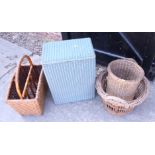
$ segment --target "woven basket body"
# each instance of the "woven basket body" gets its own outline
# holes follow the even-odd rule
[[[116,96],[126,100],[131,100],[134,98],[138,85],[139,87],[140,82],[143,78],[144,76],[144,72],[143,70],[137,63],[127,59],[120,59],[118,60],[112,61],[108,66],[107,86],[107,90],[106,88],[107,93],[113,96]]]
[[[111,113],[111,114],[118,115],[124,115],[130,112],[137,106],[141,104],[146,98],[148,94],[148,89],[149,85],[148,80],[144,77],[142,81],[140,83],[137,89],[133,100],[129,101],[122,99],[121,98],[109,95],[106,91],[107,85],[107,80],[106,78],[108,74],[106,68],[103,72],[102,71],[98,77],[97,76],[96,87],[97,91],[102,100],[107,111]]]
[[[18,93],[16,85],[16,79],[15,81],[16,74],[14,75],[10,84],[8,93],[7,94],[7,104],[8,104],[16,111],[20,114],[23,115],[41,115],[43,112],[43,107],[45,95],[46,85],[46,83],[42,68],[42,66],[40,65],[33,65],[33,66],[30,77],[31,77],[29,80],[26,91],[26,95],[21,99]],[[20,66],[19,83],[20,89],[22,93],[23,91],[29,71],[30,66]]]
[[[76,103],[80,101],[89,100],[95,97],[95,89],[96,67],[96,62],[94,50],[90,38],[86,38],[82,39],[77,39],[54,42],[52,42],[44,43],[43,48],[42,62],[46,79],[51,92],[55,104],[61,104]]]

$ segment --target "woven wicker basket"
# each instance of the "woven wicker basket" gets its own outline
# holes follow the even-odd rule
[[[107,80],[106,78],[108,74],[106,68],[105,70],[101,72],[97,78],[96,84],[96,88],[99,95],[101,97],[107,111],[108,111],[112,114],[117,115],[124,115],[130,112],[137,106],[141,104],[146,98],[148,94],[148,91],[149,83],[146,77],[144,77],[142,81],[140,83],[138,87],[134,96],[134,99],[130,101],[125,100],[118,97],[112,96],[107,93],[106,94]]]
[[[11,81],[9,88],[9,90],[7,94],[7,98],[6,102],[16,111],[20,114],[23,115],[41,115],[43,112],[43,108],[46,86],[45,80],[43,72],[42,67],[41,65],[33,65],[31,60],[26,54],[21,60],[17,67],[17,70]],[[31,66],[23,65],[22,64],[22,63],[25,58],[29,61],[30,65]]]
[[[107,90],[106,88],[107,93],[113,96],[116,96],[126,100],[131,100],[133,99],[138,86],[140,82],[143,78],[144,76],[144,72],[142,68],[132,59],[117,59],[119,60],[112,61],[108,66],[107,71],[108,69],[107,84]]]

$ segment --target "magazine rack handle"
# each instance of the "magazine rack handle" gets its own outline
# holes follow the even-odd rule
[[[21,59],[17,67],[17,70],[15,76],[15,82],[16,90],[20,99],[23,99],[25,96],[27,88],[30,78],[33,66],[32,60],[31,59],[28,55],[24,55]],[[20,70],[22,63],[24,60],[25,59],[27,59],[30,65],[30,69],[28,73],[28,74],[24,87],[23,92],[21,92],[19,84],[19,80]]]

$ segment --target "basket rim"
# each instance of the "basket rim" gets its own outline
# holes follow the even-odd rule
[[[138,68],[140,68],[138,69],[142,72],[143,76],[142,77],[146,76],[145,75],[144,71],[141,66],[140,66],[135,62],[131,61],[127,59],[119,59],[115,60],[109,63],[107,68],[108,74],[110,74],[116,79],[122,82],[126,82],[131,83],[135,82],[136,84],[137,80],[140,81],[144,78],[139,78],[136,80],[128,80],[122,79],[117,76],[113,73],[111,69],[111,65],[116,62],[122,61],[126,62],[124,61],[128,61],[128,62],[133,64]]]
[[[109,100],[110,98],[114,99],[114,102],[111,104],[114,104],[120,106],[124,107],[125,108],[134,108],[134,107],[139,105],[140,104],[145,100],[148,95],[149,89],[149,82],[145,76],[142,81],[143,81],[145,85],[145,89],[144,89],[142,94],[137,98],[130,101],[125,100],[115,96],[112,96],[106,93],[103,88],[102,85],[103,84],[104,84],[103,80],[107,80],[106,79],[107,75],[105,74],[108,74],[107,69],[106,67],[97,77],[96,82],[96,87],[98,95],[104,100],[104,104],[106,104],[107,101],[111,101],[113,100]],[[104,75],[106,77],[103,79]],[[116,100],[118,103],[116,104]]]

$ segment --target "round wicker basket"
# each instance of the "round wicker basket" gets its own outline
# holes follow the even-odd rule
[[[97,92],[102,99],[103,102],[107,111],[108,111],[112,114],[117,115],[124,115],[130,112],[137,106],[141,104],[146,98],[148,94],[148,91],[149,83],[146,77],[143,78],[140,83],[138,87],[134,96],[134,99],[130,101],[125,100],[118,97],[112,96],[107,93],[106,94],[107,80],[106,78],[108,74],[107,71],[107,69],[106,69],[102,71],[97,78],[96,85]]]
[[[132,59],[120,59],[110,62],[107,69],[108,73],[107,80],[107,87],[106,89],[107,93],[113,96],[116,96],[126,100],[131,100],[133,99],[138,86],[140,82],[143,78],[144,76],[144,72],[142,68]]]

